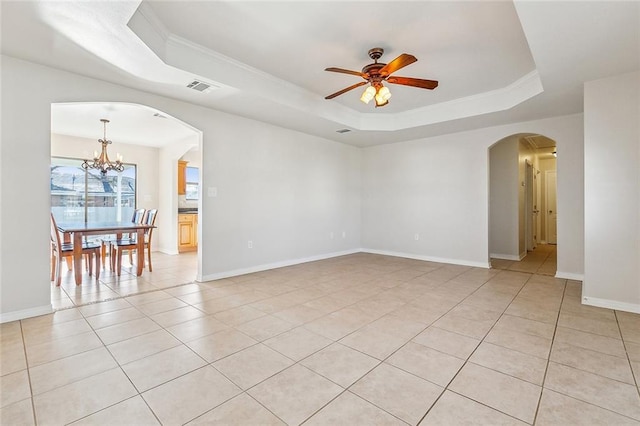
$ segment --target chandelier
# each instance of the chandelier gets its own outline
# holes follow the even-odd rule
[[[84,169],[99,169],[102,174],[106,175],[107,172],[112,170],[117,172],[121,172],[124,170],[124,166],[122,162],[122,157],[120,154],[116,154],[116,158],[115,162],[110,162],[107,152],[107,145],[112,143],[112,141],[108,140],[106,136],[106,126],[109,121],[108,119],[102,119],[99,121],[103,122],[104,128],[104,138],[97,141],[102,145],[100,156],[95,150],[94,152],[94,157],[92,161],[84,160],[82,167]]]

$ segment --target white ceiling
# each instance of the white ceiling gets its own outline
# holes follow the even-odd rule
[[[502,1],[490,2],[366,1],[276,2],[269,1],[57,2],[2,2],[2,53],[143,90],[229,112],[354,145],[366,146],[582,111],[582,85],[586,81],[640,69],[640,2],[562,2]],[[388,62],[403,52],[415,55],[419,61],[395,73],[402,76],[439,80],[440,86],[432,91],[389,84],[393,95],[388,106],[377,109],[359,102],[362,87],[329,101],[324,96],[360,81],[359,77],[322,71],[329,66],[358,70],[370,62],[366,51],[374,46],[386,49],[381,62]],[[129,141],[144,140],[163,145],[163,136],[179,137],[180,129],[166,130],[149,111],[92,105],[86,113],[65,105],[53,110],[53,130],[93,138],[102,137],[98,113],[112,113],[108,136],[115,140],[121,119]],[[210,93],[199,93],[185,87],[194,77],[217,85]],[[336,129],[351,128],[351,133],[337,134]],[[159,135],[151,135],[150,128],[159,128]]]
[[[161,112],[145,106],[122,103],[58,103],[52,105],[51,114],[51,133],[96,139],[96,141],[104,136],[104,127],[100,119],[106,119],[110,120],[106,128],[108,139],[120,143],[139,145],[143,146],[160,147],[189,138],[193,140],[195,133],[192,129],[168,117]]]

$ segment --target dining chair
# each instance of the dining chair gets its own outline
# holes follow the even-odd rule
[[[101,252],[102,266],[106,267],[105,259],[106,259],[107,248],[110,244],[116,240],[116,235],[107,237],[101,239]],[[131,221],[133,223],[142,223],[146,210],[143,208],[134,210]],[[133,236],[130,234],[123,234],[122,238],[130,238]],[[111,270],[113,270],[113,262],[110,261]]]
[[[111,267],[115,269],[118,276],[121,276],[122,258],[122,254],[124,251],[128,251],[130,264],[133,265],[133,252],[137,250],[137,240],[136,235],[130,236],[132,237],[117,239],[110,243],[110,251]],[[145,229],[144,236],[144,248],[147,252],[147,261],[150,273],[152,271],[151,248],[151,243],[153,232],[153,228]],[[157,209],[150,209],[145,212],[142,222],[144,224],[154,226],[157,215]]]
[[[68,258],[73,256],[74,247],[73,243],[65,243],[61,242],[60,234],[59,234],[53,213],[51,213],[51,281],[55,282],[57,287],[61,285],[61,258]],[[92,260],[95,259],[95,275],[98,280],[100,273],[100,255],[101,245],[93,242],[82,242],[82,255],[88,255],[88,263],[89,275],[92,276],[93,272]]]

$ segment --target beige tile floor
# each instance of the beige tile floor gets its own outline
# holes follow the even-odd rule
[[[53,314],[1,325],[0,423],[4,425],[41,424],[145,425],[150,424],[302,424],[323,425],[406,424],[437,425],[475,424],[604,425],[640,424],[640,400],[637,377],[640,372],[640,315],[580,305],[581,283],[507,268],[490,270],[366,254],[357,254],[216,281],[168,287],[104,302],[60,310]]]
[[[99,280],[91,276],[84,270],[82,285],[76,286],[73,271],[68,271],[64,262],[61,271],[61,283],[59,287],[51,285],[51,300],[54,309],[62,309],[146,292],[161,289],[195,281],[197,270],[197,257],[196,252],[188,252],[177,255],[168,255],[158,252],[152,252],[153,271],[149,272],[146,266],[142,276],[137,277],[134,270],[128,261],[128,256],[124,254],[122,271],[119,277],[108,267],[102,267]]]
[[[533,250],[528,252],[526,256],[520,261],[513,261],[498,259],[491,259],[492,267],[496,269],[503,269],[515,271],[541,274],[546,275],[555,275],[557,268],[557,245],[540,244]]]

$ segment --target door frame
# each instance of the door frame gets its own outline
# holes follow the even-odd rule
[[[545,216],[546,214],[545,223],[545,237],[547,244],[557,244],[557,167],[556,170],[545,170]],[[548,177],[552,174],[555,175],[554,183],[555,182],[554,192],[556,200],[555,213],[556,217],[555,221],[556,225],[556,233],[555,238],[553,242],[550,241],[550,231],[549,208],[549,181]]]

